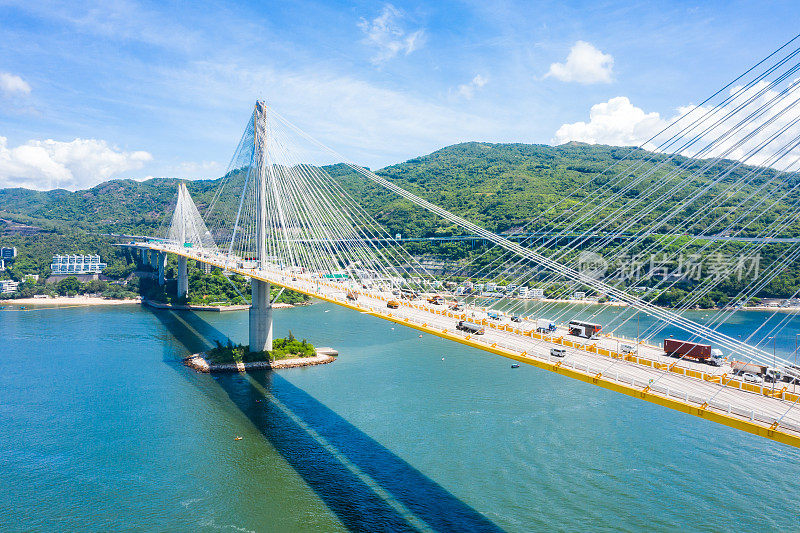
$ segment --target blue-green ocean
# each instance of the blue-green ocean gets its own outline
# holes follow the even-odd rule
[[[329,304],[274,311],[276,336],[288,334],[340,350],[339,360],[329,365],[241,375],[200,375],[183,366],[180,358],[209,346],[215,340],[247,341],[247,313],[190,313],[121,306],[0,311],[0,529],[8,531],[156,530],[163,531],[397,531],[421,529],[442,531],[800,531],[800,450],[527,366],[512,370],[510,361]],[[764,313],[742,312],[727,327],[730,334],[746,334],[764,320]],[[791,323],[777,345],[782,354],[792,350],[798,322]]]

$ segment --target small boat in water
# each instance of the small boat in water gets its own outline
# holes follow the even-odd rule
[[[515,363],[511,365],[511,368],[519,368],[520,365],[516,363]]]

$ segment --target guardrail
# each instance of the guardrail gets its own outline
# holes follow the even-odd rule
[[[641,393],[656,393],[702,410],[713,409],[723,414],[736,416],[748,421],[768,424],[773,431],[781,428],[800,433],[800,425],[787,422],[757,410],[720,402],[649,382],[644,382],[617,372],[604,374],[604,369],[560,358],[554,363],[549,352],[546,357],[528,353],[512,345],[496,341],[490,343],[468,334],[462,337],[460,333],[442,329],[441,333],[456,338],[460,337],[472,344],[490,349],[501,349],[517,356],[545,362],[555,368],[568,368],[595,381],[601,378]],[[511,325],[482,319],[481,324],[495,330],[511,332],[518,335],[637,364],[674,373],[731,388],[738,389],[789,402],[798,402],[799,395],[786,392],[785,388],[774,392],[764,387],[705,373],[628,354],[624,354],[590,344],[540,334],[532,330],[526,331]],[[228,261],[222,261],[199,254],[192,254],[192,249],[173,249],[168,246],[151,246],[151,248],[186,256],[245,276],[256,277],[314,296],[333,301],[352,308],[388,317],[397,322],[401,318],[382,308],[377,308],[364,302],[350,301],[316,291],[291,286],[292,281],[286,281],[286,272],[263,270],[249,270],[231,267]],[[326,286],[335,290],[350,291],[383,301],[389,300],[385,297],[342,286],[343,284],[296,274],[289,274],[317,286]],[[467,320],[466,313],[456,314],[449,310],[436,309],[398,299],[402,306],[452,318]],[[433,326],[412,316],[405,316],[401,321],[438,334]],[[277,279],[269,279],[271,273]]]

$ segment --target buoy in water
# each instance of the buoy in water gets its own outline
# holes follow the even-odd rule
[[[420,333],[419,338],[422,338],[422,334],[421,335]]]

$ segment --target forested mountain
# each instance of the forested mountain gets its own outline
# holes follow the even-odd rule
[[[558,146],[515,144],[472,143],[454,145],[377,172],[383,176],[427,199],[494,231],[510,231],[537,218],[537,229],[556,229],[566,214],[576,211],[579,205],[598,202],[614,194],[625,192],[584,225],[590,225],[627,202],[662,188],[666,195],[675,185],[706,165],[705,161],[677,157],[657,170],[652,170],[654,163],[668,157],[635,149],[573,143]],[[113,180],[87,190],[72,192],[57,190],[42,192],[19,189],[0,189],[0,218],[55,229],[78,229],[106,233],[155,234],[167,215],[176,193],[177,179],[152,179],[147,181]],[[343,166],[327,167],[330,174],[336,177],[392,232],[412,236],[428,236],[450,232],[446,223],[418,210],[409,203],[369,182]],[[742,166],[714,184],[727,164],[719,164],[692,178],[690,183],[637,223],[634,231],[652,223],[689,196],[701,193],[723,200],[713,206],[719,216],[706,218],[715,220],[725,216],[734,221],[734,207],[777,174],[770,168],[732,190],[728,189],[753,167]],[[211,200],[222,179],[189,181],[189,190],[202,213]],[[686,221],[702,202],[695,201],[660,231],[667,232]],[[797,195],[792,194],[771,208],[774,214],[784,212]],[[221,198],[222,209],[234,210],[237,199],[233,193]],[[777,179],[787,191],[796,183],[796,175]],[[754,235],[769,217],[746,228],[745,233]],[[794,223],[783,235],[800,235],[800,225]],[[693,233],[702,233],[708,222],[701,221],[693,226]],[[642,176],[648,176],[627,191],[623,188]],[[627,174],[630,178],[617,181],[617,175]],[[236,185],[228,185],[229,193]]]
[[[737,232],[742,235],[800,236],[800,224],[794,220],[777,231],[768,225],[795,211],[797,174],[782,175],[771,169],[664,155],[631,148],[571,143],[559,146],[470,142],[456,145],[377,171],[380,175],[447,209],[496,232],[559,231],[573,224],[575,231],[638,233],[647,227],[656,234],[683,234],[706,235]],[[109,252],[110,239],[95,236],[104,233],[163,236],[177,191],[177,179],[154,179],[146,181],[112,180],[87,190],[72,192],[57,190],[42,192],[19,189],[0,189],[0,218],[17,224],[17,228],[6,227],[0,243],[20,246],[41,273],[46,271],[50,253]],[[436,236],[463,233],[460,229],[367,180],[342,164],[325,168],[393,235],[399,233],[406,237]],[[483,255],[459,243],[425,243],[408,243],[411,253],[456,260]],[[237,208],[242,172],[230,174],[213,210],[233,219]],[[205,212],[226,179],[189,181],[188,188],[201,213]],[[790,296],[800,284],[800,270],[793,265],[761,294]],[[766,250],[767,258],[779,258],[780,248],[776,245]],[[109,263],[122,268],[124,257],[109,257]],[[490,261],[495,255],[491,252],[477,260]],[[739,282],[724,290],[735,294]],[[735,244],[728,251],[735,254]]]

